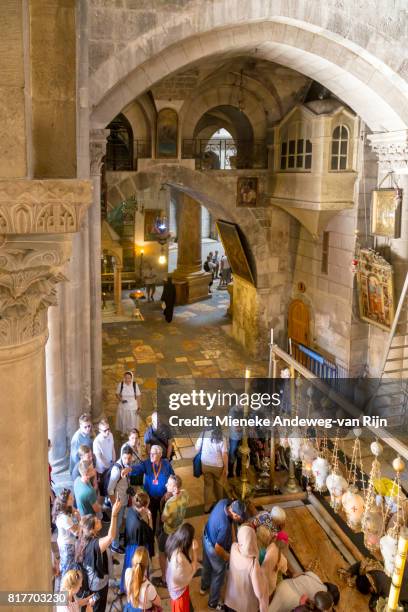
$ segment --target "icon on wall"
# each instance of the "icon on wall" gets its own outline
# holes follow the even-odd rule
[[[393,269],[391,265],[382,257],[377,253],[369,249],[361,249],[359,253],[357,280],[360,314],[361,319],[388,331],[391,329],[392,324],[394,317],[394,302]]]
[[[402,189],[396,188],[376,189],[372,192],[371,225],[371,231],[374,235],[392,238],[400,238],[401,228]]]
[[[257,207],[258,191],[258,177],[239,177],[237,181],[237,207]]]
[[[177,144],[178,136],[178,117],[177,113],[174,109],[166,108],[158,112],[157,123],[156,158],[177,158],[178,148]]]
[[[238,276],[255,286],[255,282],[247,256],[238,231],[238,226],[235,224],[218,220],[216,224],[225,252],[231,266],[233,274]]]

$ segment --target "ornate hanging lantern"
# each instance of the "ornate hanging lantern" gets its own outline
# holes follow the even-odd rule
[[[305,440],[301,446],[299,454],[302,462],[302,475],[309,480],[313,475],[313,471],[312,469],[314,460],[316,459],[318,453],[315,445],[309,440]]]
[[[330,468],[329,463],[323,456],[319,456],[313,461],[312,466],[312,472],[314,477],[315,483],[315,489],[319,492],[324,492],[327,490],[326,483]]]
[[[381,510],[376,501],[375,482],[381,478],[381,466],[378,458],[384,450],[379,442],[376,441],[371,444],[370,448],[373,455],[374,455],[364,502],[364,510],[361,523],[364,534],[364,543],[368,550],[375,552],[379,550],[380,540],[383,533],[384,523],[384,518]]]
[[[358,481],[357,473],[360,468],[362,489],[364,494],[364,483],[362,462],[361,455],[361,450],[360,437],[362,432],[360,428],[355,428],[353,432],[355,436],[355,441],[353,445],[352,457],[348,473],[348,488],[342,497],[342,503],[347,519],[347,524],[356,532],[361,530],[361,523],[364,512],[364,497],[359,494],[357,485]]]
[[[405,465],[401,458],[397,457],[392,464],[396,474],[391,490],[390,498],[387,506],[385,523],[394,506],[395,512],[391,524],[386,534],[380,539],[380,548],[384,563],[384,568],[387,575],[392,576],[394,569],[395,562],[398,546],[398,540],[401,529],[405,522],[403,501],[404,501],[401,484],[401,473],[403,472]]]
[[[344,477],[337,473],[333,472],[326,478],[326,486],[329,491],[331,499],[330,506],[337,512],[341,509],[342,501],[342,497],[344,493],[347,488],[347,482]]]
[[[339,441],[337,436],[334,442],[332,466],[331,472],[325,482],[330,494],[330,505],[337,513],[340,509],[342,496],[347,488],[347,482],[345,479],[340,473],[338,462],[338,447]]]

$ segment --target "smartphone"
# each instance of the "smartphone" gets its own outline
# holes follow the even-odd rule
[[[91,598],[95,604],[100,598],[100,595],[98,593],[94,593]]]

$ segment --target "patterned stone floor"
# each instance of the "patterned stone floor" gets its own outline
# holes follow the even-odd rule
[[[140,300],[140,308],[144,321],[132,319],[130,315],[134,309],[133,301],[124,298],[124,317],[120,318],[115,316],[116,322],[103,322],[103,400],[104,410],[108,416],[114,416],[117,406],[115,395],[116,384],[121,380],[124,371],[128,369],[134,372],[142,393],[142,416],[146,417],[153,411],[156,404],[157,379],[171,377],[232,378],[244,376],[246,366],[250,368],[253,376],[264,376],[267,371],[267,363],[257,362],[247,356],[242,348],[230,335],[230,320],[226,313],[229,303],[228,293],[224,291],[214,291],[212,298],[206,301],[176,308],[173,320],[169,325],[164,319],[159,301],[147,303]]]
[[[109,306],[104,316],[103,333],[103,400],[105,413],[114,422],[117,405],[115,390],[125,370],[129,369],[134,372],[142,393],[142,431],[156,405],[157,379],[170,377],[227,378],[244,377],[245,367],[250,367],[253,376],[266,376],[267,364],[247,357],[244,351],[230,336],[230,318],[225,314],[230,303],[227,291],[214,291],[212,298],[204,302],[176,308],[173,320],[169,325],[164,319],[159,301],[151,303],[140,301],[140,310],[144,320],[135,320],[133,301],[123,296],[124,315],[119,318]],[[201,535],[206,518],[203,514],[203,483],[193,477],[191,459],[195,453],[191,437],[176,440],[177,450],[174,466],[190,496],[190,501],[187,518],[196,528],[200,547],[199,558],[201,558]],[[193,579],[190,590],[195,612],[207,609],[207,597],[199,595],[200,581],[198,569],[197,577]],[[164,610],[170,610],[171,606],[167,591],[161,588],[157,591],[161,597]],[[160,575],[158,557],[154,557],[152,565],[152,579]],[[119,575],[121,567],[115,565],[115,574]],[[157,291],[155,296],[160,296],[161,291]],[[120,440],[116,439],[118,448]]]

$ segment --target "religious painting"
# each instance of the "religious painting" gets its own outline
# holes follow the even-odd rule
[[[178,148],[177,144],[178,142],[178,116],[176,111],[169,108],[160,110],[158,114],[157,121],[156,158],[177,158]]]
[[[392,238],[400,238],[401,221],[402,190],[398,188],[390,188],[388,189],[380,189],[372,191],[372,205],[371,230],[374,235],[382,236]]]
[[[390,331],[394,317],[393,268],[382,256],[369,249],[361,249],[359,256],[357,278],[357,283],[359,299],[360,317],[365,321],[388,331]]]
[[[237,181],[237,200],[236,205],[239,207],[256,207],[257,203],[258,193],[258,177],[239,177]]]
[[[144,214],[144,241],[159,241],[166,240],[169,235],[169,231],[168,218],[164,210],[156,209],[145,209]]]
[[[232,223],[221,221],[217,221],[216,224],[225,252],[230,264],[233,273],[255,286],[254,278],[238,231],[238,226]]]

